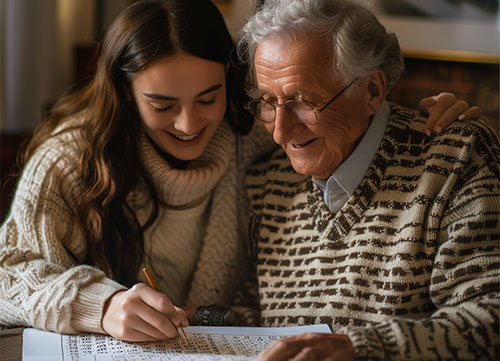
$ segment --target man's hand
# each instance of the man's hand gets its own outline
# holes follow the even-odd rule
[[[182,309],[175,307],[166,295],[155,290],[141,283],[133,286],[131,289],[119,292],[108,299],[105,305],[102,321],[102,327],[105,332],[114,337],[121,340],[142,342],[143,341],[156,341],[161,340],[174,339],[178,337],[177,330],[175,326],[180,324],[184,327],[188,325],[186,314]]]
[[[352,344],[348,336],[339,334],[307,333],[286,338],[274,343],[267,349],[259,355],[256,361],[286,361],[290,360],[297,361],[354,361],[354,352]]]
[[[475,106],[469,107],[469,104],[463,100],[458,100],[454,94],[444,92],[435,96],[424,98],[420,101],[420,107],[430,114],[425,125],[424,131],[429,137],[434,133],[439,133],[456,120],[460,120],[475,119],[480,117],[482,113],[481,107]]]

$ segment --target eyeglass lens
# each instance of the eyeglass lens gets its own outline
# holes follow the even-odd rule
[[[250,102],[249,107],[250,112],[258,119],[265,122],[274,122],[276,115],[276,107],[284,107],[289,113],[297,118],[301,121],[305,123],[313,123],[317,121],[316,116],[314,111],[307,103],[295,101],[291,100],[284,103],[284,105],[274,104],[267,102],[263,100],[258,100]]]

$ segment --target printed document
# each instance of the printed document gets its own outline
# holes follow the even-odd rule
[[[140,343],[120,341],[108,336],[96,334],[72,335],[65,335],[29,328],[25,329],[23,333],[23,360],[30,361],[109,361],[114,360],[133,361],[137,360],[160,361],[166,360],[189,361],[223,361],[230,360],[245,361],[254,359],[259,353],[268,347],[275,341],[288,336],[309,332],[331,333],[330,328],[325,324],[319,325],[274,328],[258,327],[220,327],[192,326],[184,328],[188,339],[187,343],[180,338],[165,343],[161,342],[144,342]]]

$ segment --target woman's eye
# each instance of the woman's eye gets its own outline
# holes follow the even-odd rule
[[[169,105],[169,106],[162,108],[158,108],[154,107],[154,111],[160,113],[162,113],[172,109],[175,106],[173,105]]]
[[[207,100],[200,100],[197,102],[204,105],[208,105],[213,104],[216,102],[216,97],[211,98],[213,99]]]

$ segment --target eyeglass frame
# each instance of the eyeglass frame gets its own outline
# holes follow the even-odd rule
[[[306,101],[302,100],[291,99],[287,100],[282,104],[276,103],[272,103],[262,99],[257,99],[249,101],[244,108],[247,110],[258,120],[268,124],[273,123],[276,119],[276,108],[279,107],[286,109],[286,103],[291,102],[302,103],[308,106],[315,115],[316,121],[312,123],[310,122],[305,122],[299,119],[302,123],[307,124],[316,124],[319,120],[319,114],[323,111],[330,105],[350,87],[357,79],[357,77],[346,86],[328,101],[327,103],[320,107],[316,107],[312,104]],[[273,121],[266,121],[254,115],[250,108],[250,103],[256,103],[259,102],[264,102],[270,105],[274,108],[275,115]]]

